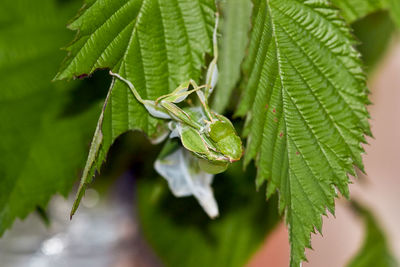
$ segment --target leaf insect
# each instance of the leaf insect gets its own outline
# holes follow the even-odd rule
[[[243,154],[242,143],[233,126],[229,119],[224,116],[211,111],[208,104],[208,98],[216,85],[218,73],[217,66],[217,34],[218,16],[213,36],[214,52],[214,57],[208,68],[205,85],[200,86],[193,80],[186,81],[179,86],[171,93],[161,96],[155,100],[143,100],[132,83],[118,74],[109,71],[111,75],[124,82],[128,86],[135,97],[147,110],[153,117],[170,120],[169,125],[171,132],[170,137],[180,137],[183,146],[194,154],[199,158],[198,162],[201,169],[206,172],[214,174],[225,171],[229,164],[239,160]],[[190,108],[182,109],[176,105],[182,102],[192,93],[196,93],[201,103],[201,109],[197,108]]]

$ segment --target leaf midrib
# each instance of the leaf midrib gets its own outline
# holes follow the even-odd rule
[[[289,93],[285,87],[281,78],[284,77],[281,70],[281,58],[280,51],[278,43],[275,32],[276,32],[276,26],[273,18],[273,14],[269,4],[271,1],[267,0],[268,3],[267,6],[271,23],[272,31],[272,38],[274,39],[276,48],[277,64],[278,72],[280,76],[279,80],[280,80],[282,90],[285,90],[296,109],[298,109]],[[291,212],[296,212],[296,210],[292,208],[291,191],[292,186],[290,176],[293,175],[296,177],[295,172],[290,168],[291,164],[291,158],[288,154],[289,168],[289,177],[287,177],[288,188],[290,192],[289,191],[289,195],[285,196],[287,197],[286,207],[290,207]],[[286,120],[286,112],[282,111],[285,130],[285,141],[287,146],[289,146],[289,140],[290,136],[287,130],[288,128]],[[313,175],[314,184],[318,185],[326,200],[329,199],[325,191],[320,184],[320,181],[316,178],[317,176]],[[301,155],[305,164],[310,172],[314,173],[307,160]],[[305,195],[308,200],[312,205],[313,214],[314,213],[319,211],[314,209],[314,203],[310,199],[306,193]],[[305,192],[303,187],[298,180],[298,182],[302,191]],[[313,135],[315,139],[315,134],[311,131]],[[289,220],[293,220],[292,216]],[[295,142],[292,143],[296,146]],[[282,94],[282,99],[284,97]],[[326,155],[322,152],[324,156]],[[283,107],[284,110],[284,104]]]

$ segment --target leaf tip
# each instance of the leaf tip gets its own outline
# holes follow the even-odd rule
[[[54,78],[53,77],[52,82],[54,82],[66,79],[68,77],[63,73],[65,72],[62,71],[58,72]]]
[[[81,200],[85,193],[86,189],[86,184],[81,184],[76,195],[76,197],[71,210],[70,215],[70,219],[71,221],[78,208],[80,204]]]

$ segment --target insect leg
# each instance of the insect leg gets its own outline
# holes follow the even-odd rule
[[[191,94],[200,90],[201,89],[206,87],[205,85],[199,86],[196,85],[196,88],[193,84],[194,89],[187,91],[181,91],[175,94],[171,94],[164,96],[161,97],[158,99],[162,98],[161,100],[168,101],[166,102],[179,103],[181,102],[185,99]],[[157,99],[156,102],[157,104],[159,100]],[[191,80],[189,83],[192,84]]]
[[[205,86],[201,86],[199,87],[194,80],[190,80],[189,82],[195,89],[193,89],[194,91],[197,87],[196,93],[199,99],[205,113],[207,117],[210,121],[213,121],[213,118],[211,110],[208,105],[208,100],[205,96],[203,92],[203,91],[197,89],[203,88]],[[207,84],[205,87],[207,88]]]
[[[157,118],[166,119],[171,119],[171,117],[168,112],[165,111],[165,109],[158,105],[155,101],[151,100],[146,100],[142,99],[132,83],[118,74],[114,73],[111,70],[109,74],[117,78],[125,83],[129,88],[137,100],[144,105],[144,106],[151,115]]]
[[[202,125],[197,122],[190,117],[186,112],[173,103],[163,100],[160,103],[162,107],[166,109],[172,118],[173,120],[181,122],[192,127],[197,130],[201,130],[202,129]]]
[[[216,19],[215,26],[213,34],[213,49],[214,57],[213,59],[209,65],[207,72],[206,81],[206,85],[205,96],[207,99],[212,92],[217,82],[218,76],[217,59],[218,61],[218,49],[217,36],[217,32],[219,19],[219,15],[220,14],[216,13]]]
[[[137,91],[132,83],[128,80],[124,78],[118,74],[111,71],[108,73],[113,76],[124,82],[124,83],[128,85],[129,88],[134,95],[135,97],[140,103],[145,104],[145,100],[142,99],[140,95]]]
[[[186,81],[178,86],[174,91],[168,94],[161,96],[160,97],[156,99],[156,103],[158,103],[162,100],[172,97],[173,97],[179,94],[186,93],[188,89],[190,84],[189,81]],[[178,103],[184,100],[186,97],[180,100],[175,103]]]

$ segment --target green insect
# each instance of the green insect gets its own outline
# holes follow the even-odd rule
[[[216,63],[217,58],[216,29],[213,36],[214,46],[214,58],[210,64],[207,72],[206,85],[198,86],[195,81],[190,80],[182,84],[171,93],[160,97],[154,101],[142,99],[132,83],[126,79],[117,74],[110,72],[111,75],[126,83],[137,100],[142,103],[149,113],[155,117],[170,120],[168,125],[171,131],[170,138],[179,137],[184,147],[199,157],[199,166],[204,171],[215,174],[225,171],[229,164],[240,159],[243,153],[242,143],[233,126],[229,119],[219,114],[212,112],[208,105],[208,98],[215,86],[217,80],[218,72]],[[196,93],[201,103],[201,107],[181,108],[176,105],[183,101],[192,93]]]
[[[112,73],[112,75],[125,82],[136,97],[138,101],[142,103],[152,116],[159,118],[171,120],[169,126],[171,133],[170,137],[180,137],[183,146],[188,150],[192,152],[200,158],[199,164],[202,170],[211,173],[216,173],[223,172],[227,168],[229,164],[240,159],[243,153],[241,140],[229,119],[219,114],[214,113],[209,109],[206,98],[201,90],[204,86],[198,86],[194,81],[190,81],[183,84],[170,94],[160,97],[155,101],[142,99],[135,89],[132,83],[117,74]],[[202,107],[181,109],[176,104],[182,101],[193,92],[196,92],[199,97]],[[190,84],[194,89],[188,90]]]

